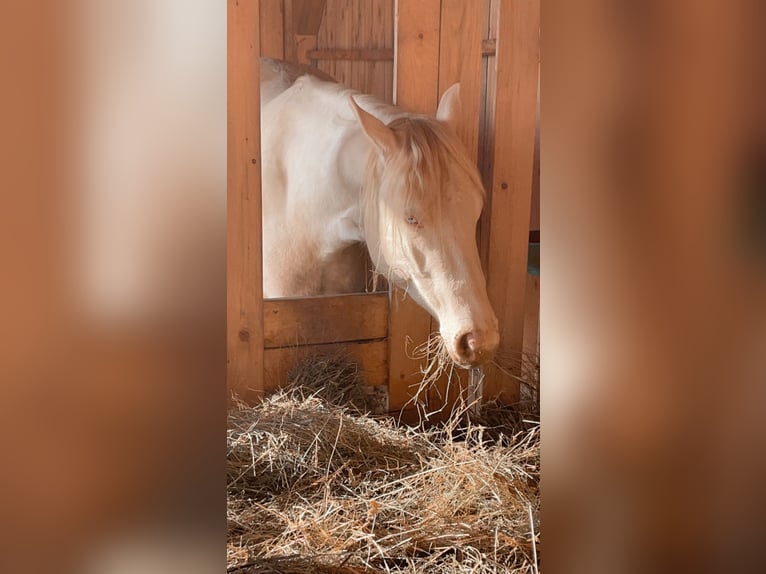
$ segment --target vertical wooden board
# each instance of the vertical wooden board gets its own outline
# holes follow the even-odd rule
[[[423,2],[412,0],[396,0],[395,67],[395,100],[398,105],[415,112],[434,114],[437,106],[438,90],[440,2]],[[410,385],[420,382],[421,362],[410,357],[413,346],[426,341],[431,331],[431,316],[409,298],[405,298],[401,290],[392,287],[389,323],[389,370],[389,409],[400,410],[412,397]]]
[[[367,48],[380,48],[391,47],[391,43],[387,41],[387,35],[393,31],[386,27],[386,11],[393,5],[391,0],[374,0],[369,16],[369,38],[367,42]],[[385,77],[386,69],[386,62],[374,62],[366,62],[366,76],[365,91],[385,101],[390,101],[391,95],[386,93],[386,81]]]
[[[259,63],[260,42],[259,35],[259,2],[255,0],[228,0],[227,8],[228,26],[228,44],[227,83],[228,91],[227,134],[227,381],[229,389],[244,398],[258,396],[263,390],[263,314],[261,212],[260,100]]]
[[[283,0],[260,0],[260,40],[261,56],[278,59],[284,59],[284,4]]]
[[[395,40],[394,85],[395,103],[413,112],[435,114],[438,102],[439,74],[439,54],[441,5],[441,1],[395,0]]]
[[[297,62],[297,51],[295,41],[296,32],[294,22],[295,0],[283,0],[283,33],[284,47],[283,52],[285,61]]]
[[[520,375],[521,362],[519,358],[523,350],[523,335],[529,229],[535,135],[536,101],[538,81],[539,0],[502,0],[500,7],[496,62],[497,80],[495,114],[495,134],[488,278],[489,295],[501,326],[501,338],[498,361],[508,360],[513,374]],[[502,394],[502,400],[511,401],[518,397],[518,385],[510,378],[502,378],[496,370],[488,373],[485,389],[487,397]]]
[[[492,199],[492,174],[494,143],[494,120],[496,85],[496,59],[494,54],[484,58],[484,72],[479,141],[479,167],[486,193],[485,206],[479,221],[477,232],[477,238],[479,246],[479,252],[485,274],[488,270],[490,226],[490,218]],[[486,0],[486,39],[496,40],[499,5],[499,0]]]
[[[412,358],[412,353],[415,347],[427,340],[431,332],[431,316],[419,306],[400,289],[392,286],[390,293],[389,320],[389,406],[391,410],[398,410],[405,406],[413,395],[411,385],[416,385],[422,380],[421,369],[424,365],[425,361]]]
[[[522,378],[525,380],[532,380],[538,376],[537,369],[537,365],[539,365],[538,348],[540,317],[540,277],[532,274],[527,274],[527,281],[526,298],[523,339]]]
[[[482,62],[481,47],[485,17],[484,10],[484,0],[442,0],[441,9],[439,62],[439,97],[455,83],[460,83],[461,115],[458,122],[457,133],[475,164],[478,157],[479,121],[482,72]],[[431,410],[444,408],[445,413],[449,412],[462,391],[463,384],[454,377],[450,383],[444,375],[429,393],[429,406]],[[431,331],[438,331],[438,321],[432,320]],[[466,376],[460,378],[464,381],[469,380]]]
[[[482,70],[481,44],[484,19],[484,0],[442,0],[441,11],[439,73],[439,96],[455,83],[459,82],[462,112],[457,132],[473,160],[477,161]]]
[[[318,30],[320,26],[325,13],[326,0],[293,0],[293,25],[295,34],[305,36],[316,36]]]
[[[538,73],[537,103],[536,112],[535,151],[534,151],[533,174],[532,199],[530,221],[530,230],[536,231],[540,232],[540,137],[540,94],[539,71]]]
[[[386,0],[386,4],[384,12],[384,27],[386,31],[384,48],[394,48],[394,0]],[[384,100],[389,103],[394,102],[394,62],[384,62]]]

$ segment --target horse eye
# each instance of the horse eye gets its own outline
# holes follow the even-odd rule
[[[406,220],[408,224],[413,225],[419,225],[418,219],[413,216],[409,216]]]

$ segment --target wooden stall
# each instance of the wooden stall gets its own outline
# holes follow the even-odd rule
[[[527,260],[531,226],[539,237],[539,216],[533,208],[534,162],[538,88],[539,0],[229,0],[228,225],[228,382],[231,390],[250,400],[277,387],[297,360],[308,355],[344,352],[357,361],[367,384],[387,387],[389,411],[404,408],[411,396],[411,385],[420,379],[421,360],[411,358],[412,348],[439,328],[429,315],[395,289],[389,292],[263,301],[262,292],[258,59],[260,55],[310,64],[335,77],[339,82],[416,112],[434,114],[441,94],[455,82],[460,82],[463,116],[458,133],[481,170],[487,193],[487,204],[476,236],[491,299],[501,324],[501,344],[497,364],[486,367],[483,394],[513,402],[518,396],[518,377],[523,374],[522,354],[537,350],[539,306],[539,276],[527,275]],[[438,384],[429,400],[444,401],[446,396]]]

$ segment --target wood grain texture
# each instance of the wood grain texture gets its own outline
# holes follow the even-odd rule
[[[260,22],[259,26],[260,34],[260,38],[261,56],[278,59],[284,59],[284,4],[283,0],[260,0]]]
[[[440,1],[423,2],[418,0],[396,0],[395,9],[395,50],[394,81],[395,103],[413,112],[435,114],[437,108],[439,92],[439,49],[441,16]]]
[[[264,343],[266,348],[286,347],[300,345],[333,343],[387,338],[388,332],[388,293],[372,293],[301,298],[268,299],[264,303]]]
[[[228,77],[227,232],[227,381],[229,390],[242,396],[257,395],[263,391],[263,318],[261,204],[260,115],[259,56],[260,49],[259,30],[259,2],[255,0],[229,0],[227,6],[228,30]]]
[[[479,221],[477,232],[477,238],[482,266],[486,276],[488,269],[490,226],[490,217],[492,201],[492,169],[494,157],[494,124],[496,81],[496,64],[495,53],[499,6],[500,0],[485,0],[487,12],[485,16],[484,29],[484,35],[487,41],[491,40],[493,47],[493,53],[483,60],[482,103],[480,115],[478,163],[486,193],[485,206]]]
[[[371,386],[386,385],[388,377],[388,345],[386,341],[358,342],[318,345],[312,345],[290,348],[267,349],[264,353],[265,369],[265,388],[267,392],[276,390],[287,382],[290,371],[297,363],[310,357],[330,357],[343,356],[358,364],[359,371],[366,385]]]
[[[523,341],[522,376],[525,380],[533,379],[539,375],[534,372],[538,369],[539,361],[539,336],[540,314],[540,277],[532,274],[527,274],[527,282],[525,312],[524,322]]]
[[[538,82],[539,0],[502,0],[499,12],[496,64],[497,80],[494,125],[495,132],[492,189],[491,233],[489,246],[488,277],[489,296],[501,324],[501,341],[498,357],[519,357],[523,349],[524,310],[526,300],[527,262],[535,137],[537,88]],[[502,395],[503,401],[514,401],[518,396],[518,386],[509,378],[488,375],[485,387],[487,396]],[[520,376],[520,361],[512,361],[511,372]]]
[[[317,37],[314,35],[296,35],[293,36],[295,48],[295,53],[296,61],[302,64],[309,65],[311,62],[308,54],[312,51],[316,49],[317,43]]]
[[[314,60],[338,60],[361,61],[393,61],[394,58],[393,49],[387,48],[380,48],[376,49],[321,49],[311,50],[308,54],[309,59]]]
[[[293,0],[293,8],[292,12],[293,26],[294,33],[297,35],[310,36],[316,36],[325,13],[326,0]]]
[[[418,2],[411,0],[396,0],[395,84],[396,88],[395,101],[406,109],[420,113],[435,114],[438,102],[439,76],[439,35],[441,14],[439,2]],[[409,357],[414,346],[426,341],[431,331],[431,317],[410,298],[406,298],[401,290],[392,288],[389,321],[390,376],[389,381],[389,409],[394,410],[402,408],[412,397],[410,386],[420,381],[422,362]]]
[[[461,114],[458,120],[457,133],[472,160],[476,163],[478,156],[479,124],[482,88],[482,42],[485,13],[484,0],[441,0],[441,13],[439,63],[439,97],[455,83],[460,83]],[[429,407],[432,411],[443,408],[443,412],[447,417],[468,379],[468,376],[454,377],[450,381],[444,376],[429,390]],[[435,332],[439,330],[438,322],[432,319],[431,330]]]
[[[317,49],[308,55],[318,68],[334,77],[341,83],[350,87],[376,96],[388,102],[392,101],[393,63],[393,0],[327,0],[326,15],[317,34]]]
[[[484,0],[442,0],[441,15],[439,61],[439,97],[454,84],[460,82],[461,116],[457,131],[471,158],[476,162],[478,156],[479,122],[482,79],[482,43],[484,16]]]

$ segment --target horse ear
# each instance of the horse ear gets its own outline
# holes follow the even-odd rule
[[[361,108],[356,102],[352,96],[349,96],[350,103],[358,118],[364,132],[371,141],[385,154],[391,154],[397,147],[397,141],[394,132],[378,119]]]
[[[455,83],[445,91],[440,100],[436,115],[436,119],[451,126],[453,129],[457,129],[460,120],[461,110],[460,87],[460,83]]]

